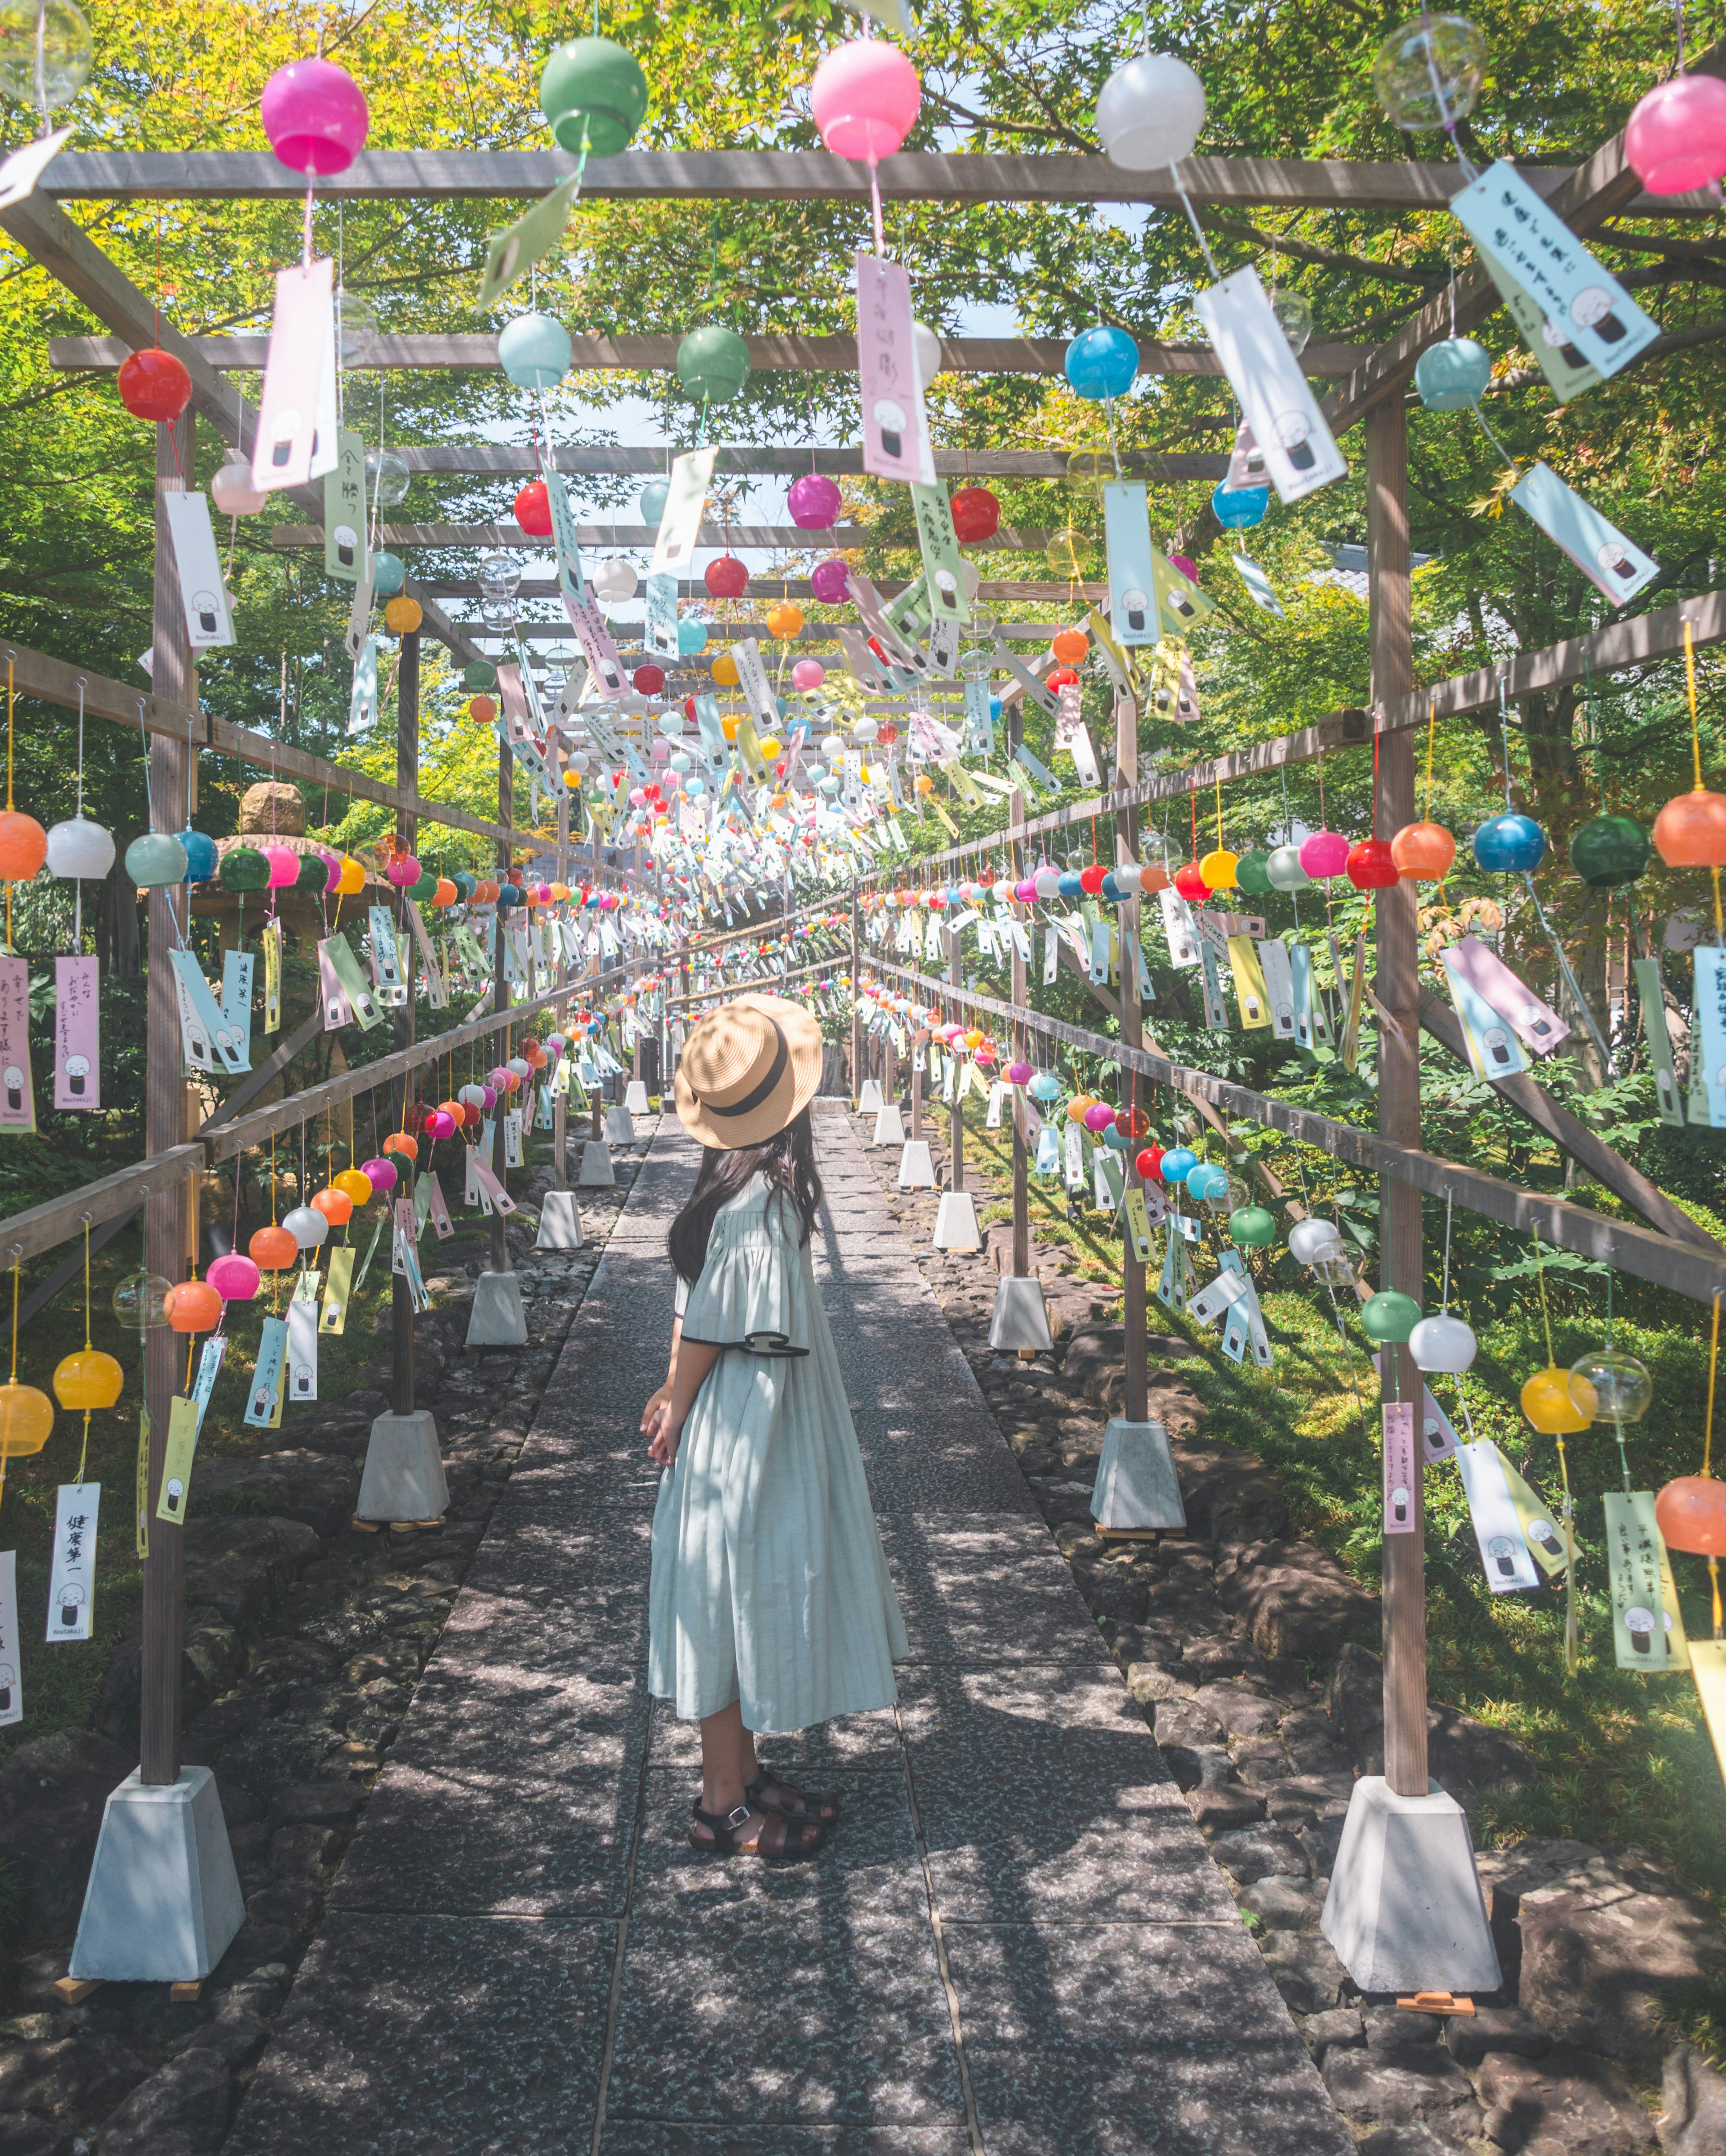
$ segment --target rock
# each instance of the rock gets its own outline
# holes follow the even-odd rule
[[[1478,2079],[1479,2100],[1486,2111],[1486,2133],[1507,2152],[1542,2150],[1548,2144],[1568,2156],[1636,2156],[1648,2147],[1652,2126],[1647,2114],[1610,2062],[1580,2051],[1561,2046],[1539,2061],[1505,2053],[1488,2052],[1482,2061]]]
[[[1726,2077],[1708,2064],[1690,2045],[1680,2044],[1667,2058],[1662,2077],[1663,2112],[1656,2123],[1662,2148],[1671,2156],[1726,2156]]]
[[[1136,1625],[1148,1612],[1148,1591],[1146,1584],[1125,1568],[1111,1567],[1099,1569],[1081,1588],[1088,1605],[1095,1616]]]
[[[1239,1907],[1260,1917],[1268,1928],[1300,1932],[1318,1929],[1326,1895],[1306,1879],[1271,1873],[1246,1887],[1235,1897]]]
[[[1201,1784],[1184,1791],[1194,1818],[1201,1829],[1224,1830],[1241,1826],[1263,1817],[1263,1800],[1257,1794],[1236,1784]]]
[[[1456,2143],[1441,2138],[1422,2122],[1414,2121],[1380,2127],[1364,2137],[1357,2145],[1357,2156],[1461,2156]]]
[[[270,1799],[273,1818],[278,1825],[307,1824],[340,1825],[355,1819],[365,1803],[365,1790],[350,1781],[324,1779],[295,1784],[272,1790]]]
[[[1225,1731],[1232,1736],[1262,1736],[1276,1730],[1283,1713],[1279,1705],[1243,1685],[1210,1681],[1201,1686],[1195,1697],[1195,1703],[1212,1714]]]
[[[220,1764],[223,1779],[267,1799],[279,1784],[309,1780],[317,1768],[326,1746],[316,1732],[295,1721],[264,1716],[222,1746]]]
[[[1271,1876],[1305,1878],[1308,1869],[1306,1854],[1293,1836],[1273,1828],[1259,1828],[1220,1836],[1212,1845],[1212,1857],[1245,1887]]]
[[[320,1541],[314,1529],[297,1519],[221,1517],[190,1518],[182,1533],[186,1548],[186,1598],[188,1604],[208,1604],[238,1628],[250,1628],[282,1594],[301,1568],[320,1554]]]
[[[266,834],[274,839],[303,838],[306,830],[304,799],[298,787],[282,781],[258,781],[246,788],[240,799],[237,829],[246,836]]]
[[[1481,2133],[1481,2112],[1467,2076],[1440,2045],[1426,2043],[1388,2051],[1354,2047],[1328,2051],[1322,2070],[1323,2078],[1339,2110],[1354,2118],[1395,2126],[1422,2123],[1440,2134],[1466,2141]]]
[[[326,1541],[342,1531],[351,1517],[360,1479],[353,1464],[321,1450],[281,1449],[254,1459],[217,1457],[200,1462],[195,1479],[200,1518],[222,1514],[263,1514],[303,1522]]]
[[[1318,1819],[1333,1810],[1339,1819],[1345,1811],[1354,1781],[1352,1774],[1335,1776],[1304,1775],[1273,1780],[1265,1789],[1269,1815],[1279,1822],[1293,1825]]]
[[[1187,1643],[1181,1658],[1199,1681],[1226,1679],[1241,1676],[1250,1667],[1256,1667],[1261,1661],[1256,1650],[1246,1641],[1220,1637],[1194,1640]]]
[[[333,1870],[341,1853],[341,1836],[326,1826],[311,1824],[285,1826],[277,1830],[270,1842],[270,1861],[274,1869],[283,1873],[319,1877]]]
[[[1431,1774],[1451,1794],[1465,1803],[1481,1795],[1513,1794],[1532,1787],[1539,1779],[1539,1766],[1527,1749],[1506,1733],[1476,1721],[1454,1707],[1434,1703],[1428,1709],[1428,1748]],[[1383,1681],[1381,1657],[1351,1641],[1339,1650],[1324,1696],[1333,1723],[1363,1775],[1383,1773]]]
[[[145,2061],[115,2035],[81,2030],[47,2041],[28,2042],[6,2053],[0,2065],[0,2104],[66,2121],[105,2110],[118,2102],[145,2071]]]
[[[0,1784],[0,1859],[13,1866],[28,1898],[24,1937],[31,1943],[69,1940],[75,1928],[106,1799],[136,1760],[104,1733],[80,1730],[62,1732],[20,1746],[8,1758]]]
[[[69,2156],[75,2144],[70,2130],[35,2114],[0,2112],[0,2156]]]
[[[1128,1663],[1125,1671],[1129,1690],[1135,1701],[1143,1707],[1150,1708],[1160,1702],[1194,1697],[1196,1688],[1181,1679],[1178,1669],[1154,1662],[1134,1661]]]
[[[1338,2007],[1306,2016],[1300,2025],[1301,2035],[1315,2056],[1321,2059],[1333,2046],[1358,2046],[1363,2041],[1361,2016],[1356,2010]]]
[[[105,2122],[95,2143],[95,2156],[159,2156],[162,2136],[175,2131],[183,2135],[194,2156],[216,2147],[226,2128],[230,2105],[231,2076],[228,2064],[212,2049],[199,2046],[181,2054],[143,2082]]]
[[[176,2048],[181,2054],[193,2049],[208,2050],[221,2059],[229,2068],[236,2069],[246,2063],[263,2046],[270,2034],[270,2023],[257,2011],[236,2007],[223,2012],[187,2036]]]
[[[1551,2037],[1524,2013],[1514,2008],[1478,2007],[1474,2016],[1453,2015],[1446,2019],[1444,2037],[1450,2052],[1464,2067],[1477,2066],[1488,2051],[1531,2058],[1540,2057],[1551,2049]]]
[[[1719,1972],[1723,1957],[1718,1919],[1701,1905],[1678,1893],[1626,1893],[1605,1886],[1590,1893],[1554,1885],[1521,1896],[1518,1912],[1522,1949],[1519,1998],[1523,2009],[1557,2039],[1614,2058],[1652,2066],[1667,2049],[1661,2028],[1662,2010],[1677,1995],[1691,1990]]]
[[[1155,1707],[1154,1728],[1158,1743],[1165,1748],[1220,1748],[1223,1729],[1215,1716],[1200,1705],[1196,1697],[1160,1699]]]
[[[1315,2015],[1338,2007],[1347,1973],[1328,1943],[1316,1934],[1276,1931],[1265,1934],[1260,1942],[1261,1952],[1274,1982],[1292,2012]]]
[[[1407,2046],[1437,2041],[1442,2032],[1441,2017],[1400,2009],[1392,2005],[1375,2004],[1363,2007],[1362,2015],[1365,2039],[1369,2047],[1379,2051],[1400,2051]]]
[[[1205,1545],[1233,1547],[1281,1534],[1287,1526],[1287,1509],[1279,1478],[1250,1453],[1184,1445],[1177,1467],[1191,1535]]]
[[[1324,1659],[1338,1652],[1348,1631],[1377,1621],[1378,1600],[1351,1579],[1333,1557],[1309,1543],[1275,1539],[1246,1543],[1217,1568],[1216,1593],[1222,1607],[1248,1620],[1254,1643],[1263,1654]]]

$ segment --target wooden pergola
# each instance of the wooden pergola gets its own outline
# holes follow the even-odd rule
[[[1376,740],[1375,827],[1389,833],[1415,819],[1415,732],[1435,706],[1441,716],[1594,670],[1652,661],[1679,649],[1686,620],[1698,644],[1726,637],[1726,595],[1717,593],[1460,680],[1416,690],[1411,640],[1406,394],[1415,360],[1452,328],[1449,296],[1432,300],[1380,346],[1309,346],[1304,370],[1332,383],[1323,408],[1334,435],[1364,430],[1371,680],[1368,707],[1175,778],[1138,778],[1136,716],[1120,719],[1115,793],[1029,823],[1015,793],[1004,839],[1022,875],[1028,840],[1081,816],[1112,815],[1122,858],[1138,859],[1140,811],[1164,793],[1292,762],[1328,747]],[[1726,1250],[1613,1224],[1564,1204],[1476,1188],[1487,1181],[1421,1151],[1419,1040],[1424,1017],[1413,886],[1375,893],[1378,1129],[1364,1134],[1170,1064],[1147,1049],[1137,983],[1124,968],[1117,1003],[1122,1062],[1235,1115],[1253,1115],[1379,1173],[1381,1286],[1420,1293],[1422,1194],[1445,1188],[1500,1218],[1538,1219],[1543,1233],[1705,1301],[1726,1286]],[[1100,157],[917,153],[887,158],[878,170],[884,199],[958,204],[1100,203],[1412,211],[1443,209],[1458,186],[1451,164],[1194,157],[1175,172],[1126,173]],[[102,370],[157,339],[156,306],[66,213],[63,203],[111,200],[299,199],[304,182],[266,153],[96,153],[59,157],[34,193],[0,210],[0,226],[97,320],[103,335],[53,340],[53,365]],[[148,732],[154,801],[183,799],[188,755],[197,747],[232,748],[301,776],[317,762],[201,716],[161,506],[191,470],[197,420],[249,459],[257,414],[232,377],[263,364],[261,337],[189,338],[163,323],[159,341],[189,372],[193,403],[179,424],[158,429],[153,696],[100,684],[93,709]],[[147,1191],[146,1263],[175,1276],[186,1245],[186,1170],[316,1111],[331,1088],[235,1120],[190,1147],[181,1137],[180,1037],[169,969],[150,968],[148,1160],[127,1173],[110,1210]],[[821,152],[631,153],[587,162],[583,193],[593,198],[867,201],[865,168]],[[1385,1774],[1394,1792],[1425,1797],[1428,1781],[1422,1499],[1417,1480],[1412,1496],[1417,1532],[1386,1537],[1384,1557]],[[559,152],[382,151],[318,185],[325,199],[500,199],[542,195],[573,172]],[[142,1774],[170,1784],[180,1774],[181,1530],[153,1524],[145,1579]],[[1576,167],[1528,167],[1523,175],[1579,236],[1621,211],[1665,218],[1713,215],[1711,198],[1646,198],[1617,136]],[[513,841],[511,756],[501,749],[499,822],[481,824],[417,794],[417,667],[403,664],[397,786],[372,787],[343,771],[339,783],[395,808],[405,830],[429,814],[496,839],[504,860]],[[470,336],[380,338],[355,362],[362,368],[493,367],[496,339]],[[943,364],[977,372],[1057,373],[1065,346],[1046,339],[946,340]],[[956,942],[949,983],[885,968],[1011,1027],[1018,1041],[1063,1029],[1029,1007],[1024,962],[1015,958],[1006,1004],[961,988]],[[853,339],[772,334],[750,339],[753,367],[845,371],[856,364]],[[398,451],[412,472],[501,477],[532,468],[526,449],[431,445]],[[722,475],[856,471],[861,460],[851,449],[744,447],[724,452]],[[1146,1397],[1146,1278],[1128,1243],[1124,1260],[1128,1416],[1143,1419]],[[578,337],[574,367],[666,368],[677,341],[660,335]],[[176,1375],[171,1336],[153,1334],[146,1360],[153,1512]],[[1050,451],[941,451],[942,474],[1057,478],[1065,460]],[[617,475],[660,470],[662,451],[576,448],[557,453],[562,470]],[[385,541],[447,547],[520,543],[511,526],[390,526]],[[1141,365],[1153,374],[1217,373],[1210,350],[1140,339]],[[1128,469],[1169,483],[1220,477],[1220,456],[1129,456]],[[1454,323],[1467,331],[1500,304],[1485,270],[1471,265],[1456,280]],[[473,636],[413,581],[427,632],[463,661],[480,656]],[[1025,1126],[1014,1136],[1015,1270],[1028,1270]],[[74,1230],[71,1214],[0,1225],[0,1241],[34,1249]],[[73,670],[25,654],[19,685],[69,702]],[[323,515],[321,488],[289,494],[309,523],[276,533],[283,546],[313,544]],[[172,937],[166,895],[150,896],[152,951]],[[1400,1397],[1418,1399],[1420,1378],[1399,1348]],[[493,1028],[516,1020],[500,974]],[[1724,48],[1690,63],[1698,72],[1726,74]],[[394,1060],[405,1082],[415,1048],[403,1040]],[[334,1087],[374,1083],[382,1065]]]

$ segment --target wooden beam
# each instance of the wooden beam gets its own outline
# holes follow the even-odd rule
[[[1453,332],[1466,334],[1497,311],[1502,303],[1496,285],[1477,260],[1462,270],[1453,287],[1431,300],[1395,334],[1351,372],[1327,399],[1323,408],[1333,434],[1342,434],[1379,401],[1400,391],[1410,377],[1421,352]],[[1606,218],[1643,201],[1641,183],[1627,161],[1621,132],[1602,146],[1586,163],[1569,172],[1545,197],[1573,233],[1584,239]],[[1726,44],[1722,43],[1689,63],[1692,72],[1726,78]]]
[[[146,1197],[172,1192],[206,1165],[201,1144],[183,1143],[0,1221],[0,1254],[8,1263],[35,1256],[81,1233],[87,1219],[91,1226],[131,1217]]]
[[[1442,207],[1457,190],[1459,175],[1453,162],[1194,157],[1174,171],[1125,172],[1099,155],[901,152],[878,167],[884,199],[973,203],[1120,202],[1180,206],[1176,179],[1194,203],[1235,207],[1377,208],[1396,213]],[[822,151],[636,151],[588,160],[581,192],[588,199],[869,200],[867,167]],[[49,167],[40,187],[61,199],[301,199],[305,182],[266,151],[167,152],[95,151],[60,155]],[[574,174],[574,158],[554,151],[363,151],[345,172],[318,181],[323,199],[508,199],[540,196]],[[1633,203],[1637,214],[1708,215],[1713,206],[1701,194]],[[1530,165],[1523,174],[1537,192],[1549,196],[1566,182],[1572,167]]]
[[[708,665],[726,644],[751,637],[765,641],[772,634],[764,620],[710,624],[710,646],[695,659],[681,658],[668,667],[668,671]],[[568,622],[520,622],[510,634],[525,642],[575,642],[574,632]],[[1009,623],[1000,626],[997,632],[1004,640],[1046,644],[1060,624],[1053,620],[1039,623]],[[614,642],[621,651],[629,651],[644,642],[645,621],[614,621],[609,625]],[[800,653],[814,647],[830,647],[838,640],[832,624],[809,619],[797,645]],[[465,622],[456,626],[473,638],[501,638],[503,634],[482,622]],[[478,597],[476,584],[467,595]],[[3,661],[4,647],[0,645],[0,661]]]
[[[1531,1075],[1518,1074],[1484,1081],[1589,1173],[1631,1206],[1660,1232],[1715,1255],[1726,1255],[1726,1250],[1596,1133],[1560,1106]],[[1468,1061],[1461,1030],[1452,1010],[1430,993],[1423,990],[1419,1001],[1419,1024],[1460,1061]]]
[[[1682,656],[1685,623],[1691,624],[1693,645],[1698,649],[1726,641],[1726,592],[1716,591],[1508,660],[1503,670],[1486,670],[1392,698],[1372,711],[1343,710],[1298,732],[1181,771],[1143,781],[1132,795],[1140,806],[1163,798],[1185,799],[1191,792],[1312,759],[1320,754],[1425,726],[1434,699],[1440,720],[1496,706],[1501,671],[1511,700],[1540,690]],[[1025,827],[1028,837],[1059,829],[1120,807],[1117,795],[1086,799],[1033,819]],[[920,869],[934,869],[999,844],[999,833],[918,858]]]
[[[1393,1176],[1436,1199],[1453,1196],[1456,1202],[1528,1237],[1537,1229],[1545,1241],[1673,1291],[1705,1306],[1726,1291],[1726,1251],[1717,1260],[1693,1245],[1508,1183],[1432,1153],[1395,1145],[1373,1131],[1346,1124],[1044,1015],[874,957],[865,970],[902,979],[923,993],[925,999],[961,1003],[1118,1064],[1219,1110],[1231,1120],[1251,1120],[1368,1172]]]
[[[10,664],[16,690],[69,710],[78,709],[81,690],[85,714],[213,752],[233,754],[284,775],[371,801],[452,828],[494,838],[501,828],[455,807],[389,786],[271,738],[187,709],[172,700],[72,666],[20,644],[0,643],[0,667]]]
[[[813,528],[787,525],[762,526],[703,522],[695,543],[702,547],[757,549],[859,549],[886,544],[909,552],[917,546],[914,534],[885,542],[877,528],[865,524]],[[379,529],[379,543],[388,548],[501,548],[542,552],[550,543],[511,521],[474,525],[434,524],[385,525]],[[631,523],[591,523],[577,526],[578,542],[583,547],[650,549],[655,542],[658,527]],[[1052,533],[1047,530],[1001,527],[989,541],[968,543],[973,551],[1045,552]],[[287,525],[271,528],[271,544],[282,549],[323,548],[325,534],[321,525]]]
[[[380,526],[379,542],[388,548],[496,548],[548,552],[552,542],[527,533],[513,521],[482,524],[394,524]],[[865,547],[880,542],[867,525],[809,530],[794,526],[702,524],[696,544],[704,547],[740,547],[754,549]],[[634,524],[590,523],[577,526],[578,542],[584,547],[653,547],[657,528]],[[281,549],[323,549],[324,532],[321,524],[277,526],[270,531],[271,544]],[[1031,532],[1017,542],[1024,547],[1046,547],[1046,536]],[[915,536],[907,534],[904,545],[915,547]]]
[[[715,475],[778,475],[791,479],[811,472],[836,478],[864,475],[861,449],[807,446],[738,445],[719,449]],[[541,468],[531,445],[475,444],[392,446],[392,451],[416,475],[465,476],[527,476]],[[994,478],[1065,479],[1071,450],[988,449],[967,451],[937,448],[932,454],[937,476],[986,481]],[[555,465],[565,475],[662,476],[672,451],[663,445],[625,448],[585,445],[557,447]],[[1124,474],[1171,482],[1223,480],[1230,460],[1221,454],[1165,454],[1124,449],[1119,454]]]
[[[496,336],[487,333],[382,336],[346,363],[353,371],[489,371],[498,367]],[[942,371],[975,373],[1059,376],[1063,371],[1067,338],[942,339]],[[761,371],[854,372],[858,364],[855,336],[768,333],[747,337],[751,368]],[[676,336],[573,336],[571,371],[671,371],[682,339]],[[1210,345],[1171,345],[1137,331],[1142,374],[1163,376],[1221,376],[1220,362]],[[107,337],[56,337],[49,339],[49,365],[58,370],[115,371],[136,346],[125,334]],[[196,339],[198,357],[207,372],[262,371],[269,338],[251,334]],[[1302,352],[1303,372],[1310,377],[1347,377],[1364,365],[1369,347],[1315,341]]]

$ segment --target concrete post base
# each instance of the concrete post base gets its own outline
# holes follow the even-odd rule
[[[1381,1776],[1360,1778],[1354,1785],[1322,1920],[1322,1932],[1363,1992],[1408,1994],[1425,1989],[1467,1994],[1497,1989],[1503,1979],[1462,1808],[1434,1781],[1425,1797],[1398,1796]]]
[[[644,1081],[631,1079],[626,1089],[624,1105],[630,1115],[645,1115],[650,1112],[649,1095]]]
[[[428,1521],[442,1517],[448,1507],[448,1491],[434,1416],[429,1409],[416,1409],[407,1414],[388,1413],[373,1419],[355,1515],[359,1519],[380,1522]]]
[[[973,1197],[969,1192],[947,1192],[940,1197],[932,1247],[940,1250],[977,1252],[982,1246]]]
[[[74,1979],[115,1982],[187,1982],[208,1977],[244,1921],[244,1907],[214,1779],[208,1767],[190,1766],[172,1785],[144,1786],[135,1769],[108,1799],[69,1968]]]
[[[864,1113],[879,1111],[884,1104],[881,1084],[878,1080],[871,1078],[863,1081],[858,1104],[859,1113]]]
[[[1110,1530],[1184,1529],[1187,1522],[1164,1424],[1155,1419],[1136,1423],[1117,1416],[1109,1419],[1092,1493],[1091,1512],[1099,1527]]]
[[[1053,1344],[1040,1281],[1033,1276],[1004,1276],[999,1281],[988,1343],[994,1350],[1050,1352]]]
[[[574,1194],[565,1188],[548,1190],[542,1204],[535,1249],[557,1250],[574,1250],[582,1246],[583,1233],[580,1213]]]
[[[609,1146],[604,1140],[590,1137],[583,1142],[578,1183],[580,1188],[611,1188],[615,1186],[615,1177]]]
[[[517,1347],[526,1345],[527,1337],[520,1277],[516,1273],[485,1271],[478,1276],[465,1345],[468,1347]]]
[[[907,1141],[902,1152],[897,1176],[897,1186],[902,1189],[917,1188],[934,1188],[936,1180],[929,1146],[926,1140],[914,1139]]]
[[[633,1121],[629,1106],[619,1102],[608,1109],[604,1120],[604,1138],[608,1144],[633,1145],[635,1135]]]
[[[877,1110],[871,1142],[875,1147],[903,1145],[905,1135],[901,1111],[896,1104],[890,1102]]]

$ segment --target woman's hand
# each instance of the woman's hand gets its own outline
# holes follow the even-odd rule
[[[676,1416],[668,1400],[659,1410],[657,1421],[648,1447],[649,1457],[666,1468],[674,1466],[681,1441],[683,1418],[681,1414]]]
[[[670,1399],[674,1378],[669,1373],[667,1379],[650,1398],[644,1409],[640,1426],[644,1434],[653,1435],[656,1431],[664,1409]]]

